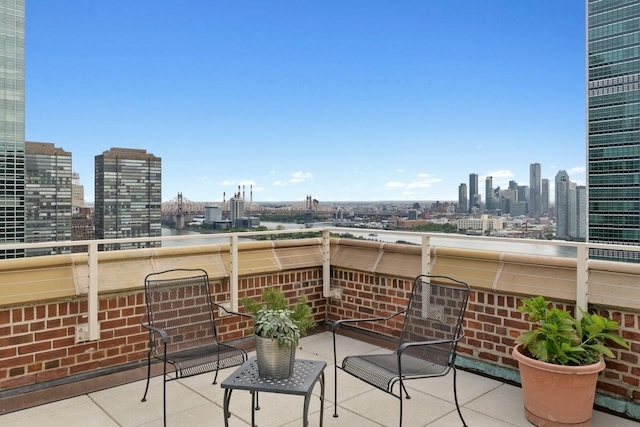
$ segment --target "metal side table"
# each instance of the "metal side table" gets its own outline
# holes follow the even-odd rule
[[[286,379],[267,379],[259,376],[256,357],[252,357],[235,371],[225,380],[220,384],[224,391],[224,409],[225,427],[228,427],[228,420],[230,416],[229,406],[231,394],[234,389],[250,391],[252,396],[251,424],[255,427],[255,411],[257,407],[258,392],[278,393],[304,396],[303,427],[308,427],[308,417],[309,401],[315,384],[319,381],[321,386],[320,403],[320,427],[323,423],[324,389],[325,389],[324,372],[326,365],[324,361],[303,360],[295,359],[293,375]]]

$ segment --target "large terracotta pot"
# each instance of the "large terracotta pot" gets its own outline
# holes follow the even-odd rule
[[[542,362],[524,355],[521,351],[521,346],[517,345],[512,353],[518,362],[520,372],[526,418],[535,425],[541,427],[560,427],[564,426],[579,427],[590,427],[598,375],[606,366],[603,360],[595,364],[583,366],[565,366]]]

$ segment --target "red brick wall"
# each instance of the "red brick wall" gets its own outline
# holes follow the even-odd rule
[[[144,292],[140,290],[125,294],[100,296],[98,319],[100,326],[100,340],[75,344],[75,325],[86,323],[87,300],[66,301],[30,306],[19,306],[0,309],[0,390],[4,390],[48,381],[133,362],[146,361],[148,349],[148,335],[138,322],[145,312]],[[301,271],[244,278],[239,281],[240,296],[256,294],[256,289],[271,285],[281,287],[292,302],[303,294],[308,296],[318,322],[325,318],[325,305],[322,296],[322,269],[311,269]],[[236,316],[226,316],[218,319],[218,333],[222,340],[231,340],[250,334],[249,323]],[[212,281],[213,298],[218,302],[229,301],[229,281]]]
[[[516,338],[522,332],[531,329],[531,325],[517,309],[520,304],[520,297],[481,291],[472,291],[465,318],[465,337],[459,344],[459,354],[467,357],[507,368],[517,369],[517,361],[510,355]],[[333,320],[351,318],[374,316],[384,317],[404,307],[411,290],[412,280],[389,278],[363,273],[333,269],[332,274],[332,285],[342,288],[343,296],[342,300],[328,300],[328,317]],[[607,368],[600,377],[598,390],[616,397],[640,402],[640,369],[637,356],[640,351],[640,316],[636,313],[626,313],[594,307],[590,307],[602,315],[610,317],[621,323],[620,334],[631,344],[631,349],[614,348],[615,360],[607,359]],[[393,322],[375,328],[379,332],[395,335],[401,326],[401,318]],[[557,307],[575,311],[575,306],[557,302]]]
[[[87,300],[71,301],[0,309],[0,390],[34,384],[132,362],[145,361],[148,348],[148,336],[138,323],[145,310],[143,292],[141,290],[125,294],[100,296],[99,308],[100,341],[75,344],[74,340],[76,324],[86,323]],[[331,283],[343,290],[342,299],[323,299],[322,294],[322,270],[318,268],[278,274],[270,274],[240,279],[239,296],[256,296],[264,288],[270,286],[280,287],[293,303],[302,295],[307,295],[319,323],[326,317],[334,320],[347,318],[388,315],[404,307],[412,286],[412,279],[390,278],[359,272],[333,269]],[[472,291],[465,322],[466,336],[458,348],[462,355],[501,366],[516,369],[517,364],[510,354],[515,339],[522,331],[530,329],[530,325],[517,310],[519,297],[482,291]],[[631,344],[631,350],[613,349],[617,356],[615,360],[607,360],[607,368],[600,380],[599,391],[640,402],[640,372],[637,355],[640,351],[639,314],[600,309],[601,314],[611,316],[622,324],[621,333]],[[233,315],[218,319],[218,331],[223,341],[250,335],[250,323]],[[230,300],[228,280],[212,281],[214,299],[219,302]],[[375,329],[380,332],[392,335],[401,328],[401,318]]]

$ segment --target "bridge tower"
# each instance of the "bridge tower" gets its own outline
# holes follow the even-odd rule
[[[176,229],[183,229],[185,225],[184,222],[183,200],[182,194],[183,193],[179,192],[177,198],[177,208],[175,214],[175,219]]]

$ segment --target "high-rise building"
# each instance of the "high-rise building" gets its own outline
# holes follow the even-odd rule
[[[582,240],[586,238],[587,210],[587,197],[586,186],[577,186],[576,189],[577,216],[577,225],[576,229],[577,231],[575,238]]]
[[[542,216],[542,189],[541,166],[539,163],[532,163],[530,166],[530,194],[529,213],[534,216]]]
[[[469,176],[469,208],[470,210],[474,208],[480,208],[480,202],[478,182],[478,174],[472,172]]]
[[[640,56],[638,42],[640,35],[640,0],[613,1],[587,0],[587,60],[588,136],[587,151],[588,241],[596,243],[616,243],[630,245],[640,245],[640,148]],[[591,256],[599,258],[640,262],[640,252],[613,253],[603,250],[591,250]]]
[[[80,182],[80,178],[79,173],[73,172],[72,175],[72,206],[74,213],[79,213],[80,209],[84,207],[84,186]]]
[[[494,192],[493,185],[492,176],[487,176],[485,179],[485,202],[486,208],[487,210],[491,210],[495,209],[493,201],[494,199],[494,195],[493,197]]]
[[[545,214],[543,215],[549,214],[550,191],[550,183],[548,179],[542,179],[542,189],[541,196],[542,214]]]
[[[25,128],[25,4],[24,0],[0,0],[0,36],[3,40],[0,44],[0,235],[0,244],[25,242],[24,180],[25,176],[24,154]],[[25,256],[23,250],[0,250],[0,258],[12,258]]]
[[[97,239],[152,237],[161,237],[161,158],[140,149],[113,148],[95,157],[95,233]],[[105,250],[160,246],[160,242],[139,242],[122,244],[104,245]]]
[[[566,237],[573,239],[577,236],[578,220],[578,215],[577,208],[578,210],[577,195],[577,185],[575,182],[569,181],[567,196],[567,211],[566,215],[567,219],[567,232]]]
[[[244,216],[244,199],[237,195],[231,198],[229,202],[230,210],[230,217],[232,226],[237,227],[241,226],[238,220],[241,220]]]
[[[570,181],[569,176],[565,170],[561,170],[556,174],[555,181],[555,201],[556,223],[556,237],[560,238],[564,238],[568,237],[569,227],[569,206],[568,206],[570,186]]]
[[[524,185],[517,185],[518,202],[522,202],[525,206],[525,214],[531,210],[529,208],[530,204],[530,190],[528,186]]]
[[[461,183],[458,188],[458,211],[462,213],[468,213],[469,209],[467,195],[467,184],[465,183]]]
[[[71,240],[72,207],[71,203],[72,159],[71,153],[56,147],[51,143],[25,142],[25,227],[26,233],[25,242],[30,243],[57,241],[67,241]],[[53,247],[49,248],[27,249],[27,256],[46,255],[61,253],[70,253],[70,247]]]

